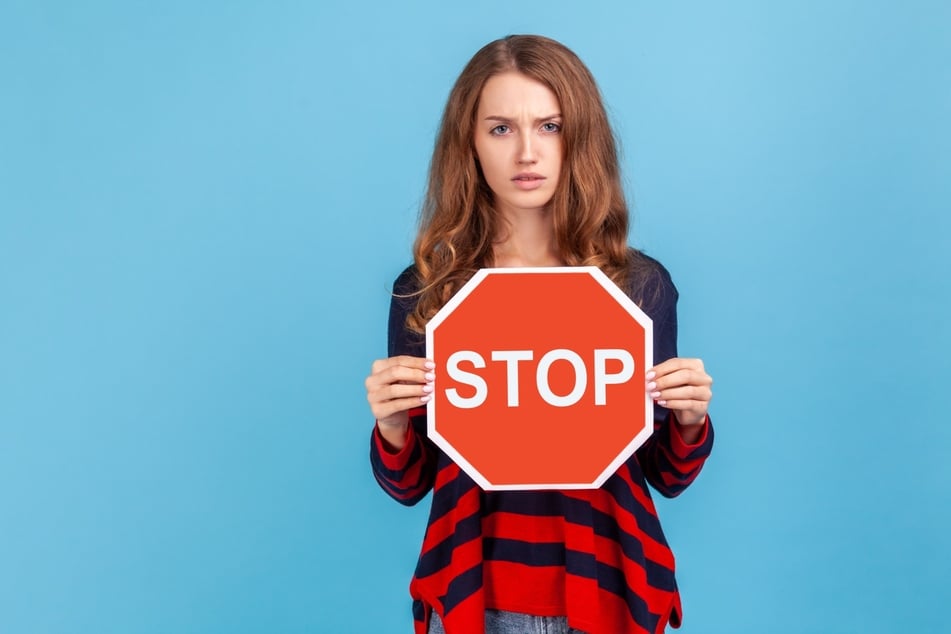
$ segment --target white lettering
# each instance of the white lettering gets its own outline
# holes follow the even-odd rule
[[[588,372],[584,361],[578,353],[567,349],[556,349],[548,352],[539,360],[536,370],[535,381],[539,396],[548,404],[557,407],[569,407],[578,403],[584,395],[588,385]],[[488,398],[488,386],[486,380],[478,374],[459,368],[461,363],[470,363],[476,370],[487,367],[484,357],[475,351],[461,350],[452,354],[447,361],[447,373],[450,379],[475,389],[474,396],[462,397],[455,387],[444,390],[451,405],[461,409],[472,409],[482,406]],[[594,401],[595,406],[605,406],[607,402],[607,386],[627,383],[635,374],[635,361],[630,352],[623,349],[595,349],[593,361]],[[530,350],[500,350],[491,352],[491,360],[506,363],[507,407],[516,407],[520,406],[520,362],[533,360],[535,354]],[[566,395],[555,394],[551,388],[550,377],[551,366],[558,361],[568,361],[574,370],[574,385]],[[620,369],[616,372],[608,372],[609,361],[620,362]]]
[[[606,405],[606,385],[610,384],[614,385],[624,383],[633,377],[635,365],[633,357],[626,349],[594,349],[594,371],[595,405]],[[622,366],[620,372],[613,374],[607,374],[606,367],[608,359],[613,359],[621,362]]]
[[[519,406],[519,378],[518,365],[519,361],[528,361],[533,359],[533,353],[529,350],[506,350],[504,351],[493,351],[490,358],[494,361],[505,361],[507,366],[506,370],[507,378],[507,403],[508,407],[515,407]]]
[[[469,409],[481,406],[486,400],[488,393],[488,388],[484,379],[479,375],[462,370],[458,367],[460,362],[470,362],[476,368],[485,368],[485,362],[482,356],[475,352],[462,350],[454,353],[447,360],[447,372],[450,378],[460,383],[474,387],[476,391],[472,397],[462,397],[455,388],[447,389],[446,395],[450,403],[454,406],[461,409]]]
[[[587,374],[585,365],[580,355],[570,350],[564,349],[556,349],[545,354],[540,360],[536,373],[536,383],[539,393],[546,402],[557,407],[567,407],[575,404],[583,397],[587,384]],[[573,366],[575,374],[575,384],[573,388],[567,395],[561,396],[554,394],[550,387],[549,380],[549,371],[552,364],[558,360],[566,360]]]

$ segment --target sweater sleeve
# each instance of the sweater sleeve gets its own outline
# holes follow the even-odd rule
[[[427,436],[426,407],[420,407],[409,410],[410,425],[407,432],[406,445],[395,453],[386,443],[375,424],[371,435],[370,450],[370,463],[375,478],[385,492],[402,504],[413,505],[422,500],[433,486],[435,479],[437,450]],[[388,356],[408,355],[418,357],[425,356],[424,338],[406,328],[406,318],[415,305],[415,298],[412,294],[417,286],[415,273],[412,267],[405,270],[394,283],[389,315],[388,340]]]
[[[693,444],[685,444],[678,430],[674,415],[670,410],[655,404],[654,434],[634,454],[648,482],[665,497],[676,497],[696,478],[712,449],[714,434],[709,415],[703,425],[703,431],[700,438]],[[652,316],[653,324],[655,365],[677,356],[677,325],[676,306],[679,295],[667,271],[657,261],[652,261],[654,266],[644,292],[649,307],[644,309]]]

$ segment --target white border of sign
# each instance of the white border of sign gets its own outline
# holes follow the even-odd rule
[[[428,358],[433,358],[434,331],[473,291],[488,275],[520,273],[589,273],[645,330],[645,362],[648,368],[653,365],[653,322],[605,273],[593,266],[576,267],[513,267],[480,269],[443,307],[426,325],[426,353]],[[601,487],[617,470],[653,433],[653,403],[645,388],[645,426],[592,483],[557,483],[526,485],[493,485],[470,463],[461,456],[456,450],[435,428],[436,412],[436,398],[427,403],[428,436],[485,491],[515,490],[588,489]]]

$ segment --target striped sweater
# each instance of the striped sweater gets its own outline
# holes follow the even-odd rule
[[[416,504],[433,490],[432,506],[419,560],[411,585],[416,634],[426,634],[431,610],[438,611],[448,634],[482,634],[485,608],[547,616],[567,615],[570,626],[591,634],[660,633],[668,623],[678,628],[681,618],[680,598],[674,576],[674,559],[661,528],[647,483],[667,498],[678,495],[696,477],[712,448],[713,430],[708,418],[701,438],[693,445],[684,444],[668,411],[655,405],[655,434],[598,490],[485,492],[426,437],[426,410],[422,407],[409,411],[411,424],[405,446],[397,453],[390,453],[375,426],[369,454],[374,475],[385,492],[406,506]],[[676,290],[666,270],[655,261],[638,254],[642,265],[636,274],[644,276],[642,308],[653,318],[655,364],[676,356]],[[414,270],[410,267],[396,280],[389,321],[389,354],[425,357],[424,339],[405,329],[406,316],[413,307],[411,295],[417,284]]]

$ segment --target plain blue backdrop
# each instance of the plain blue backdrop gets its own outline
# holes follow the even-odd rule
[[[622,147],[625,179],[634,214],[631,242],[664,262],[680,288],[681,354],[703,357],[716,382],[713,413],[718,429],[716,451],[701,477],[682,497],[658,505],[679,565],[687,634],[946,632],[951,601],[951,434],[948,416],[951,345],[951,5],[942,1],[473,3],[415,2],[37,2],[2,0],[0,27],[0,633],[409,633],[411,616],[407,588],[424,529],[428,501],[407,510],[383,495],[371,477],[367,457],[371,424],[362,382],[373,359],[384,355],[388,286],[409,259],[435,129],[451,84],[470,56],[485,42],[510,33],[539,32],[572,46],[598,78]]]

